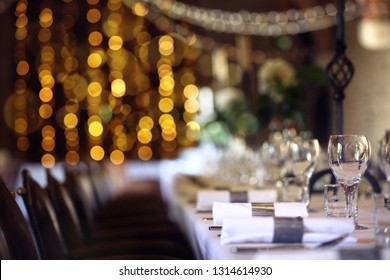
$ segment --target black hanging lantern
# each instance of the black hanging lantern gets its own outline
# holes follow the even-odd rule
[[[344,91],[352,79],[354,72],[354,67],[352,63],[346,55],[346,46],[344,36],[344,22],[345,0],[337,0],[337,14],[336,37],[336,52],[334,56],[328,65],[326,69],[330,82],[333,88],[334,92],[333,98],[336,103],[336,134],[343,134],[343,101],[345,97]]]

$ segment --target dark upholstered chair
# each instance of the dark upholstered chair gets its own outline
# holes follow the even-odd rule
[[[152,258],[163,259],[187,259],[192,257],[191,253],[187,249],[172,241],[157,239],[143,239],[131,238],[127,240],[122,240],[89,244],[83,243],[81,235],[74,239],[73,248],[68,247],[64,238],[61,226],[47,192],[35,181],[32,178],[28,170],[23,170],[23,187],[19,191],[23,198],[36,236],[38,245],[43,259],[86,259],[90,258],[115,259],[148,259]],[[79,234],[81,231],[73,231],[74,234]]]
[[[39,254],[35,244],[34,239],[30,231],[29,226],[14,197],[7,187],[4,181],[0,177],[0,227],[1,225],[0,242],[2,259],[15,259],[34,260],[39,259]]]
[[[327,176],[329,177],[329,183],[334,183],[337,181],[336,180],[330,168],[328,169],[324,169],[320,171],[314,173],[310,179],[309,184],[309,189],[310,193],[316,192],[315,188],[315,184],[320,180]],[[366,171],[363,177],[369,184],[372,188],[372,192],[375,193],[381,193],[381,187],[377,179],[368,171]]]

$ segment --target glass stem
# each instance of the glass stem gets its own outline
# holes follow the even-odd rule
[[[344,187],[344,189],[346,197],[347,217],[350,218],[352,218],[356,227],[358,224],[357,204],[357,185],[353,185],[353,186]]]

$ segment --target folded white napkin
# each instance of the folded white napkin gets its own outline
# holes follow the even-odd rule
[[[196,207],[198,211],[208,211],[212,210],[213,204],[215,202],[232,202],[236,199],[236,202],[273,202],[277,201],[277,191],[273,189],[267,189],[265,190],[248,190],[240,192],[232,192],[228,190],[205,190],[197,192],[197,203]]]
[[[253,217],[253,203],[234,203],[218,202],[214,202],[212,210],[213,216],[213,223],[216,225],[222,225],[222,220],[227,217]],[[307,207],[305,203],[293,202],[275,202],[270,205],[273,211],[269,211],[261,213],[260,212],[260,216],[290,217],[307,217],[308,215]],[[257,203],[260,205],[262,203]]]
[[[251,217],[249,218],[227,218],[223,219],[221,235],[221,244],[240,243],[272,243],[274,240],[275,217]],[[315,243],[327,241],[342,235],[352,233],[355,227],[354,226],[353,219],[346,218],[314,217],[303,218],[303,234],[302,243]],[[288,228],[286,234],[288,234]]]

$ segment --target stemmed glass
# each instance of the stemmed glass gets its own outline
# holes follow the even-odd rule
[[[384,135],[381,139],[379,143],[379,153],[380,167],[385,175],[386,177],[386,181],[390,183],[390,130],[386,131]]]
[[[298,192],[296,199],[306,203],[307,207],[310,202],[308,184],[309,186],[309,181],[314,171],[320,155],[320,146],[317,139],[306,139],[297,137],[289,142],[287,156],[285,164],[285,172],[283,175],[285,184],[283,188],[284,196],[293,194],[295,188],[295,193]],[[284,200],[291,200],[290,198],[284,197]]]
[[[347,217],[353,218],[356,229],[366,229],[366,227],[358,225],[358,186],[364,173],[366,171],[370,157],[371,149],[369,141],[365,135],[331,135],[328,144],[328,150],[329,164],[332,171],[338,182],[342,187],[346,195]]]

